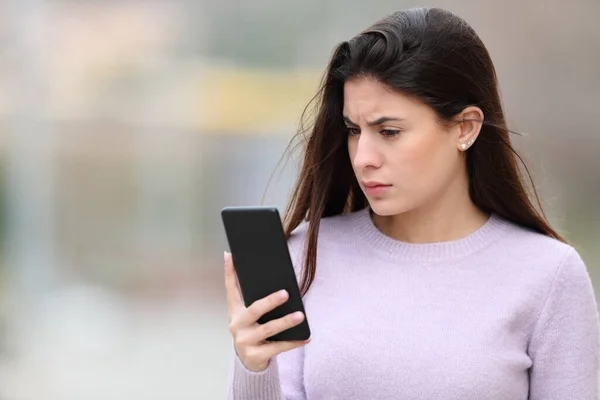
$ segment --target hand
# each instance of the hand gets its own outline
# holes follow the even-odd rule
[[[303,341],[284,341],[270,342],[265,339],[299,324],[304,320],[304,314],[299,311],[263,324],[257,322],[264,314],[276,308],[288,300],[288,293],[284,290],[269,295],[252,303],[249,307],[245,307],[232,259],[230,253],[224,253],[225,271],[225,283],[227,296],[229,319],[229,329],[233,337],[235,349],[239,358],[247,369],[257,372],[265,370],[271,359],[278,354],[304,345],[310,342],[310,338]]]

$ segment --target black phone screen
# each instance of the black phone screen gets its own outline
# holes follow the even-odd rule
[[[223,222],[245,305],[249,306],[254,302],[282,289],[286,290],[289,294],[288,301],[263,316],[257,321],[262,324],[297,311],[305,312],[297,281],[278,210],[274,207],[226,207],[221,212]],[[287,340],[306,340],[311,336],[306,314],[305,318],[301,324],[272,336],[268,340],[276,341]]]

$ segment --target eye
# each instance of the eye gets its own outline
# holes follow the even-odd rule
[[[399,130],[385,129],[380,131],[381,134],[386,137],[392,137],[398,135],[401,131]]]
[[[350,127],[346,126],[346,130],[348,135],[351,136],[355,136],[361,133],[359,128]]]

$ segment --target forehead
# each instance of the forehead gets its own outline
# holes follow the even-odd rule
[[[405,118],[410,115],[414,116],[426,112],[427,106],[419,101],[409,96],[393,90],[388,86],[369,78],[357,78],[346,81],[344,85],[344,95],[343,114],[348,116],[363,117],[370,117],[391,114],[400,117]]]

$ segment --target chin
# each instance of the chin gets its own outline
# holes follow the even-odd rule
[[[406,212],[412,209],[409,205],[397,200],[396,201],[389,199],[367,199],[370,207],[374,213],[380,216],[389,216],[401,214]]]

